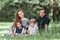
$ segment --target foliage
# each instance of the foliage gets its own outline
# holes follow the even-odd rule
[[[58,15],[56,15],[56,13],[51,13],[51,1],[50,0],[0,0],[0,3],[1,5],[0,5],[0,21],[4,21],[5,19],[7,21],[9,20],[9,21],[13,21],[15,13],[18,9],[22,9],[24,12],[25,13],[25,17],[27,17],[28,18],[31,19],[31,18],[35,18],[35,20],[39,14],[38,13],[39,13],[39,10],[40,8],[44,7],[46,10],[46,14],[51,18],[51,21],[54,18],[54,20],[57,19],[59,20],[60,16],[58,16],[59,14],[60,13],[59,10],[60,10],[59,6],[58,6],[58,9],[59,9],[58,11],[58,13],[57,13]],[[51,14],[55,14],[53,15],[53,18],[51,18]],[[58,3],[59,4],[59,3]],[[54,12],[55,12],[55,11]],[[58,17],[57,16],[58,16]]]

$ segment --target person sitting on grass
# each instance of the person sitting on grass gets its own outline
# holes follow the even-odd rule
[[[28,29],[28,33],[29,35],[33,35],[37,33],[38,31],[38,27],[35,19],[31,19],[29,25]]]
[[[48,29],[48,28],[50,21],[49,17],[46,15],[46,11],[45,8],[41,8],[39,11],[39,15],[36,20],[37,22],[37,24],[40,32],[42,29]]]
[[[12,35],[14,30],[14,25],[15,25],[17,21],[21,22],[22,26],[24,26],[24,29],[27,30],[28,30],[27,25],[29,25],[29,19],[27,18],[25,18],[23,10],[20,9],[16,11],[15,19],[14,20],[14,24],[10,27],[10,31],[9,31]]]
[[[22,35],[24,32],[24,28],[21,24],[21,22],[17,22],[15,26],[14,27],[14,35],[16,35],[16,36],[20,34]]]

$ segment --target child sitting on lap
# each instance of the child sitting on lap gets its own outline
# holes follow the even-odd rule
[[[38,27],[35,19],[31,19],[29,25],[28,30],[28,34],[31,35],[36,34],[38,31]]]

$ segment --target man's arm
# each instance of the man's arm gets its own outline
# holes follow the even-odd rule
[[[44,24],[45,28],[48,28],[49,22],[50,24],[50,19],[48,18],[46,18],[45,22],[45,26]]]

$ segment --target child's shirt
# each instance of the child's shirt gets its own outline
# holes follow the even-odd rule
[[[21,28],[16,28],[16,33],[20,33],[18,34],[22,33],[23,29],[23,27]]]
[[[33,26],[35,27],[29,26],[28,29],[30,32],[30,34],[36,34],[38,30],[38,26],[36,25]]]

